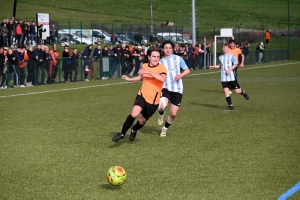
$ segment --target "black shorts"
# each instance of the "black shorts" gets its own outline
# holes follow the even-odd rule
[[[144,98],[140,95],[137,95],[135,99],[134,106],[136,106],[136,105],[141,107],[142,109],[141,113],[143,117],[147,120],[155,113],[158,107],[158,103],[157,105],[152,105],[146,102]]]
[[[239,89],[240,87],[236,79],[235,81],[225,82],[221,82],[223,88],[227,88],[235,90],[233,89]]]
[[[165,88],[162,89],[161,97],[166,97],[172,104],[178,106],[179,108],[182,100],[182,94],[177,92],[172,92]]]

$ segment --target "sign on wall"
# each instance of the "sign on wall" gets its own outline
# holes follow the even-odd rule
[[[38,13],[36,14],[37,22],[37,26],[40,27],[38,26],[43,25],[43,29],[46,29],[46,36],[49,37],[50,37],[50,14],[48,13]]]

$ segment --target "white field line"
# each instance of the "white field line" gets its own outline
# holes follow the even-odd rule
[[[21,96],[33,95],[38,94],[42,94],[55,92],[68,91],[80,89],[85,89],[89,88],[100,87],[116,85],[129,83],[131,82],[122,82],[120,83],[116,83],[99,85],[89,86],[80,87],[63,89],[56,90],[52,90],[37,92],[26,93],[20,94],[10,95],[4,96],[0,96],[0,98],[16,97]],[[275,67],[285,65],[289,65],[300,64],[300,62],[296,62],[292,63],[288,63],[273,65],[262,66],[247,68],[239,68],[239,72],[241,70],[248,70],[264,68],[271,67]],[[200,73],[187,75],[190,76],[194,76],[210,74],[217,73],[221,73],[218,71],[212,71],[214,72]]]

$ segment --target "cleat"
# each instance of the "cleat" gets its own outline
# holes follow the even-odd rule
[[[161,132],[160,137],[166,137],[167,131],[167,129],[163,127]]]
[[[119,140],[124,138],[124,135],[121,133],[119,133],[115,135],[112,139],[112,141],[117,142]]]
[[[162,125],[164,120],[163,117],[164,119],[164,115],[160,115],[159,113],[158,121],[158,125]]]
[[[132,141],[134,140],[137,134],[137,131],[133,131],[133,130],[132,128],[131,133],[129,137],[129,140]]]
[[[249,100],[249,97],[246,93],[243,95],[246,100]]]
[[[229,107],[225,110],[231,111],[229,110],[233,110],[233,106],[227,106]]]

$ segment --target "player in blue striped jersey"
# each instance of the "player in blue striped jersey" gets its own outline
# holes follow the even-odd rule
[[[233,54],[229,53],[229,48],[227,43],[226,42],[223,46],[222,51],[223,49],[223,53],[219,58],[219,65],[209,67],[210,69],[221,68],[221,81],[222,85],[225,95],[228,106],[227,110],[232,110],[233,106],[231,98],[229,92],[229,88],[234,89],[235,93],[243,95],[246,100],[249,100],[249,96],[241,89],[237,81],[235,71],[234,69],[236,68],[238,63],[236,59]]]
[[[159,125],[162,125],[164,120],[164,111],[169,102],[171,103],[170,108],[170,112],[162,129],[160,136],[165,137],[168,129],[174,120],[176,116],[180,106],[182,98],[183,91],[183,87],[182,78],[190,73],[190,71],[182,57],[173,54],[174,43],[170,41],[163,41],[162,45],[164,56],[159,62],[166,67],[167,71],[167,78],[164,84],[161,95],[160,102],[158,109],[159,113],[158,122]]]

